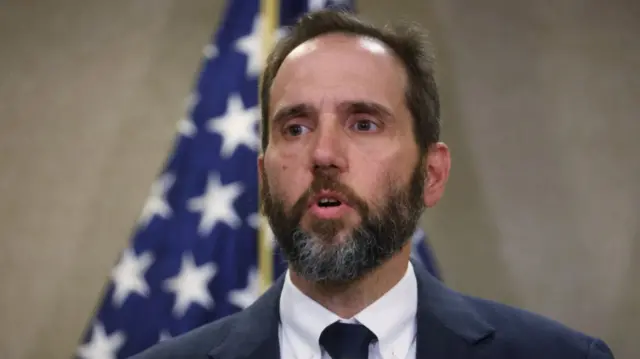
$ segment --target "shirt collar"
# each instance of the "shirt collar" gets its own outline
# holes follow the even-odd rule
[[[348,321],[341,318],[301,292],[290,280],[290,274],[287,270],[280,300],[280,312],[282,323],[290,329],[290,334],[295,336],[300,346],[296,345],[302,352],[300,358],[307,358],[320,350],[319,339],[322,332],[327,326],[337,321],[356,322],[364,325],[377,336],[380,349],[383,354],[393,350],[397,340],[402,337],[409,338],[409,343],[399,343],[401,348],[409,348],[411,336],[401,336],[407,330],[415,331],[415,319],[417,308],[417,280],[411,263],[409,261],[407,270],[399,282],[380,298]]]
[[[401,335],[409,330],[415,333],[418,296],[417,291],[417,282],[413,268],[411,263],[409,262],[407,270],[399,282],[380,298],[355,316],[354,319],[364,325],[376,335],[378,339],[378,344],[381,352],[386,358],[388,353],[394,351],[397,344],[399,349],[408,349],[414,336]],[[409,339],[406,343],[396,343],[399,338]],[[395,357],[404,357],[404,353],[402,355]]]
[[[297,352],[296,358],[311,358],[314,353],[320,353],[319,339],[322,332],[326,327],[340,319],[340,317],[327,309],[303,293],[291,282],[289,269],[287,271],[280,299],[280,315],[282,323],[287,329],[285,336],[294,338],[296,344],[291,348]],[[285,341],[285,345],[290,345],[292,344]]]

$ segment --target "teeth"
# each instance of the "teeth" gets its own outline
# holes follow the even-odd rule
[[[338,204],[341,203],[337,200],[330,198],[322,198],[317,202],[321,205],[329,205]]]

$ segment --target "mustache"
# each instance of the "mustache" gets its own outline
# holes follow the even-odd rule
[[[312,182],[309,187],[294,204],[292,212],[300,215],[305,209],[311,197],[322,191],[330,191],[338,193],[345,197],[351,206],[356,210],[362,214],[368,213],[369,209],[367,202],[360,197],[356,193],[352,188],[336,179],[336,177],[328,173],[322,172],[315,175]]]

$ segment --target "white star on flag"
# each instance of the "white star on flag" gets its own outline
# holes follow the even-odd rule
[[[218,51],[217,47],[213,44],[207,44],[203,49],[203,54],[207,59],[211,59],[218,55]]]
[[[192,121],[190,117],[183,117],[178,123],[178,133],[179,133],[185,137],[189,137],[189,138],[193,137],[196,133],[197,129],[195,125]]]
[[[247,57],[247,62],[246,73],[248,77],[257,77],[260,73],[262,69],[262,64],[263,60],[262,55],[262,30],[265,23],[259,15],[254,18],[252,29],[250,33],[238,39],[235,45],[236,50],[244,53]]]
[[[90,341],[80,346],[77,350],[78,356],[83,359],[117,359],[117,353],[125,342],[125,336],[122,332],[118,331],[115,332],[110,335],[107,335],[104,327],[101,323],[96,323],[93,327]]]
[[[197,129],[195,125],[192,120],[192,116],[191,115],[194,108],[196,106],[200,99],[199,95],[196,93],[192,93],[187,97],[185,107],[185,116],[181,118],[178,124],[178,132],[182,135],[186,137],[193,137],[196,133]]]
[[[230,303],[234,305],[239,308],[244,309],[248,307],[260,296],[261,292],[261,286],[260,279],[258,271],[253,267],[249,272],[246,288],[235,290],[230,291],[228,299]]]
[[[328,0],[309,0],[308,3],[308,7],[309,11],[314,11],[319,10],[326,7],[331,2],[334,4],[343,4],[347,2],[346,0],[332,0],[334,1]]]
[[[174,293],[176,297],[173,312],[175,316],[182,317],[192,303],[198,304],[205,308],[211,309],[215,303],[208,290],[208,283],[214,277],[217,272],[217,268],[214,263],[210,262],[197,267],[193,257],[190,253],[183,256],[180,272],[177,275],[168,279],[164,282],[164,286],[167,291]]]
[[[121,259],[118,264],[112,270],[111,276],[114,286],[113,302],[115,307],[121,307],[131,293],[136,293],[142,296],[148,296],[149,292],[149,287],[144,277],[145,273],[154,260],[152,252],[148,251],[137,257],[132,249],[126,249],[123,254]]]
[[[277,30],[276,31],[276,41],[280,41],[283,37],[289,33],[289,32],[288,28],[284,27],[282,27]]]
[[[247,60],[246,75],[249,77],[255,77],[259,76],[262,70],[264,59],[265,61],[262,40],[263,29],[265,23],[260,15],[257,15],[254,19],[252,29],[250,33],[238,39],[235,45],[236,50],[243,53],[247,56]],[[280,40],[287,31],[283,28],[277,28],[274,41]]]
[[[241,182],[236,182],[226,185],[222,185],[219,174],[215,173],[209,175],[205,193],[201,196],[190,199],[187,205],[189,210],[195,212],[201,212],[201,217],[197,232],[204,237],[209,235],[217,222],[223,222],[235,229],[242,223],[236,212],[233,205],[243,191],[243,187]]]
[[[209,131],[217,133],[222,137],[222,144],[220,154],[223,158],[230,158],[239,145],[244,145],[250,149],[256,151],[259,145],[258,130],[259,113],[257,107],[246,109],[239,94],[235,93],[230,95],[227,101],[227,108],[224,115],[210,119],[207,124]]]
[[[150,193],[143,207],[139,220],[140,225],[146,227],[153,217],[157,215],[165,219],[169,218],[172,213],[172,211],[166,200],[167,193],[175,181],[175,176],[169,173],[166,173],[162,175],[152,184]]]
[[[159,335],[159,339],[158,342],[166,341],[167,340],[172,338],[171,334],[168,331],[164,330],[162,331],[161,331]]]

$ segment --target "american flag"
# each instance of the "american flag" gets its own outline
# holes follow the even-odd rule
[[[262,65],[261,36],[263,23],[258,0],[230,0],[220,27],[209,45],[204,48],[204,58],[194,91],[189,97],[185,117],[179,121],[177,138],[165,166],[152,186],[131,240],[112,270],[101,300],[91,318],[75,354],[76,358],[89,359],[127,358],[161,341],[241,310],[253,302],[261,292],[258,271],[258,227],[264,221],[258,214],[258,187],[256,163],[259,147],[259,132],[258,82]],[[280,27],[292,25],[299,16],[308,11],[330,6],[341,6],[354,10],[351,1],[303,0],[280,0]],[[419,229],[414,236],[415,254],[434,272],[435,266],[423,232]],[[287,267],[279,251],[274,250],[274,277],[282,274]],[[273,236],[268,229],[266,235],[272,241]]]

